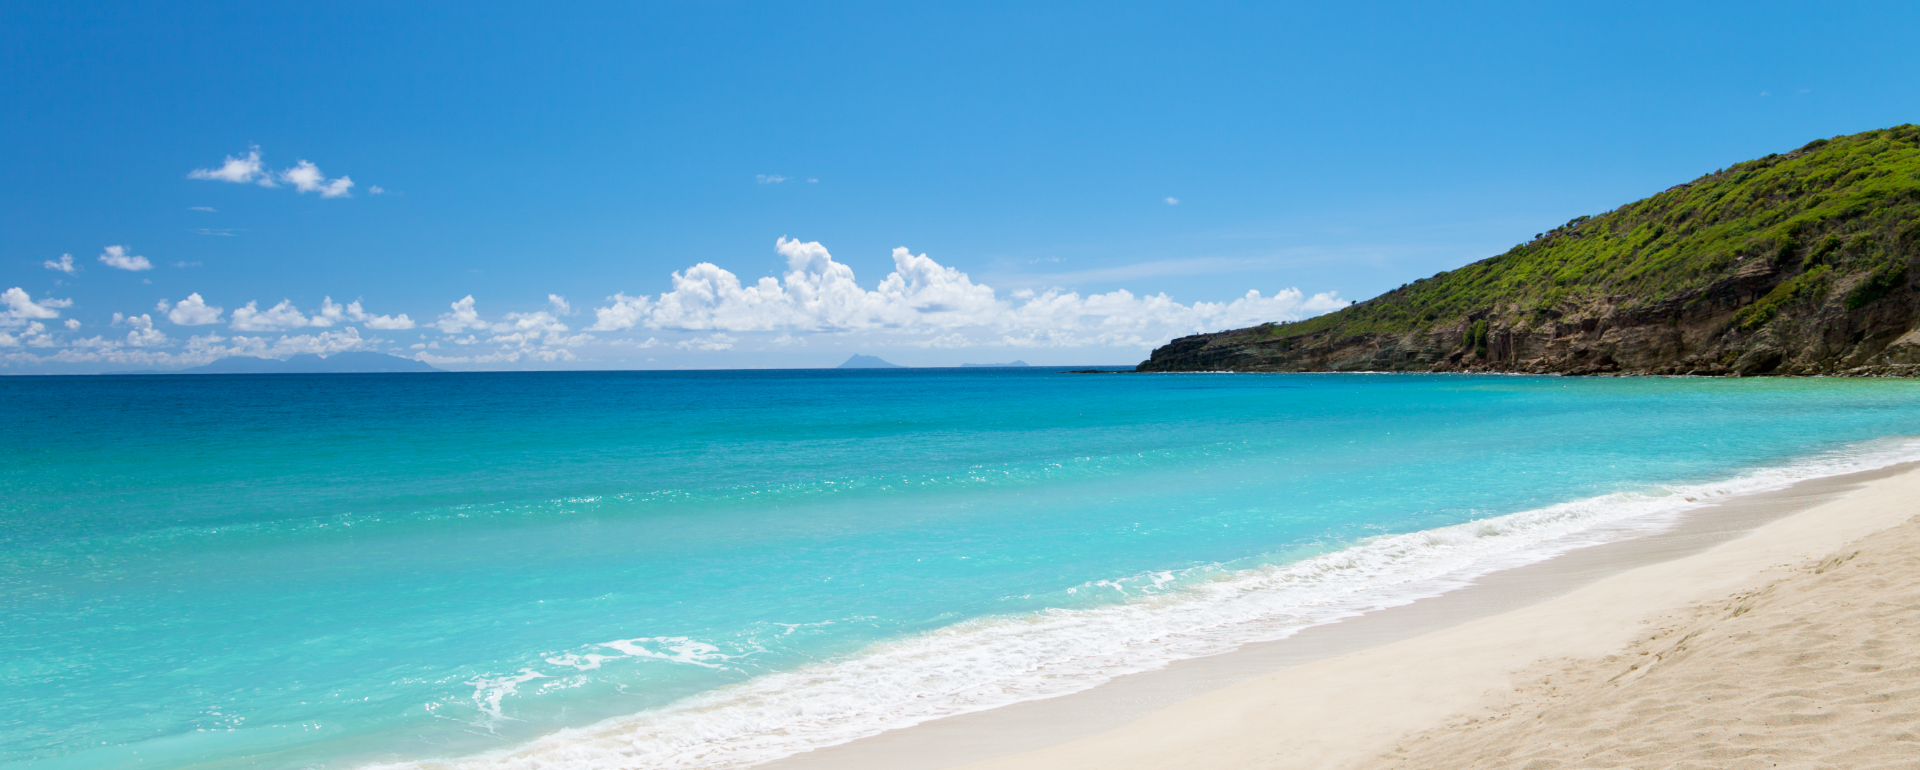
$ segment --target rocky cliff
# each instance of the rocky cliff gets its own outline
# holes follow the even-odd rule
[[[1154,351],[1138,371],[1472,371],[1584,374],[1791,374],[1920,375],[1920,126],[1906,125],[1810,143],[1796,151],[1742,163],[1603,214],[1578,218],[1503,254],[1424,279],[1318,318],[1180,338]]]

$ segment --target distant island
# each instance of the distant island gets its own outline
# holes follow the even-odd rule
[[[964,368],[1010,368],[1029,367],[1030,365],[1023,361],[1019,360],[1006,363],[986,363],[982,364],[970,363],[964,363],[960,366]]]
[[[851,356],[848,360],[837,367],[842,369],[857,368],[882,369],[899,368],[907,368],[883,360],[877,357],[857,354]]]
[[[444,371],[417,360],[370,352],[343,352],[324,357],[314,354],[298,354],[285,360],[245,356],[224,358],[202,366],[181,370],[182,374],[280,374],[303,373],[379,373],[440,372]]]
[[[1920,127],[1907,125],[1811,142],[1794,151],[1744,162],[1602,214],[1580,217],[1496,256],[1426,278],[1318,318],[1178,338],[1153,351],[1138,371],[1425,371],[1664,375],[1920,375]]]

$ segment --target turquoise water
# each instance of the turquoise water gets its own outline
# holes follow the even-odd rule
[[[0,766],[343,768],[444,757],[466,766],[733,767],[938,716],[1053,694],[1453,586],[1466,576],[1651,526],[1715,496],[1920,457],[1920,386],[1906,381],[1614,379],[1388,375],[1077,375],[1042,369],[40,378],[0,378]]]

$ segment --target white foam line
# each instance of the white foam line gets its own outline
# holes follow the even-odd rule
[[[383,770],[721,770],[744,767],[945,717],[1087,690],[1122,675],[1164,667],[1173,661],[1227,652],[1249,643],[1282,639],[1306,628],[1443,593],[1490,572],[1544,560],[1571,550],[1666,528],[1678,514],[1730,496],[1780,489],[1802,480],[1869,470],[1920,458],[1920,439],[1879,442],[1717,482],[1612,494],[1430,530],[1372,538],[1348,548],[1296,562],[1248,569],[1196,568],[1169,580],[1157,571],[1127,581],[1139,587],[1165,586],[1112,605],[984,618],[877,644],[852,656],[759,677],[689,697],[663,707],[557,732],[515,747],[462,758],[380,765]]]

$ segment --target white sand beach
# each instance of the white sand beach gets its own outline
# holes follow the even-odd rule
[[[1750,496],[1696,511],[1667,533],[1576,551],[1549,561],[1488,576],[1462,591],[1303,632],[1293,638],[1122,679],[1085,693],[939,721],[783,760],[768,767],[1018,770],[1093,768],[1231,768],[1920,767],[1920,522],[1920,470],[1904,467],[1805,482],[1782,492]]]

